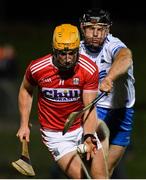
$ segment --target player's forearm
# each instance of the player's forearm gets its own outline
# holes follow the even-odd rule
[[[95,108],[92,110],[93,111],[89,113],[88,110],[84,116],[84,125],[83,126],[84,130],[84,134],[94,134],[96,132],[98,124],[97,116],[96,115]]]
[[[33,98],[32,94],[29,93],[25,88],[21,87],[20,90],[18,99],[18,103],[20,115],[21,126],[27,127],[29,122],[29,119],[31,111],[32,104]]]
[[[90,109],[88,110],[84,113],[83,122],[84,134],[94,134],[96,132],[97,126],[97,119],[95,107],[92,110],[92,112]],[[96,91],[94,92],[83,93],[83,98],[84,106],[86,106],[92,102],[97,96],[97,92]]]
[[[133,62],[132,59],[132,55],[131,51],[127,48],[122,48],[118,53],[116,56],[114,61],[111,67],[111,68],[108,73],[107,78],[109,78],[113,81],[117,79],[117,78],[121,76],[127,72],[129,67],[131,66]]]

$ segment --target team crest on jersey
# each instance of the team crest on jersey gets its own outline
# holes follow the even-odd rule
[[[73,83],[74,85],[78,85],[79,83],[79,78],[73,78]]]

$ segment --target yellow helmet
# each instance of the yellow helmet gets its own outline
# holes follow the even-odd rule
[[[53,38],[53,48],[57,50],[70,50],[74,49],[79,48],[80,40],[80,35],[77,27],[73,25],[69,24],[64,24],[57,26],[54,31]]]

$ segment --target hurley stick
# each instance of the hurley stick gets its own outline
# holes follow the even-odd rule
[[[24,139],[23,138],[22,145],[22,150],[20,158],[16,161],[12,162],[12,166],[18,171],[22,174],[28,176],[35,176],[35,173],[33,168],[31,162],[28,149],[28,144],[26,140]]]
[[[66,122],[65,123],[63,131],[63,136],[65,134],[72,125],[75,119],[80,116],[87,110],[93,107],[103,96],[107,95],[107,92],[104,92],[102,93],[98,96],[89,104],[81,110],[79,111],[72,112],[69,116]]]

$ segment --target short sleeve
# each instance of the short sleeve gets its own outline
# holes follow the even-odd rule
[[[99,73],[97,65],[95,65],[96,70],[95,71],[93,74],[90,74],[86,75],[85,80],[86,78],[86,82],[84,86],[84,90],[86,90],[97,91],[98,89],[99,75]]]
[[[29,83],[34,86],[36,85],[36,81],[33,76],[31,72],[31,68],[30,68],[32,64],[31,62],[26,69],[25,74],[25,76]]]

